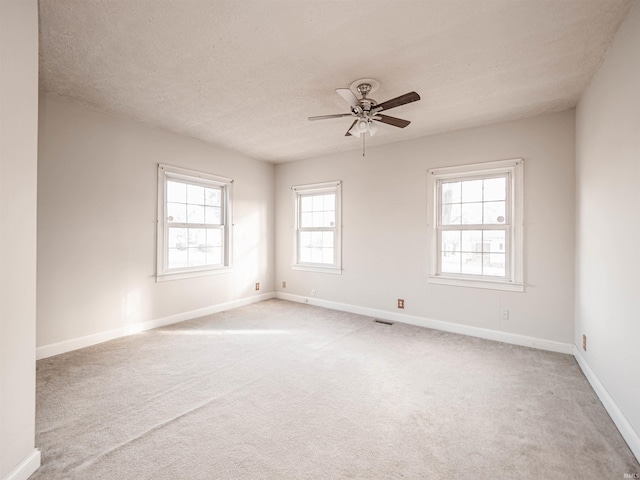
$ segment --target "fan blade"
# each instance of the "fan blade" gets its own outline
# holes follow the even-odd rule
[[[359,101],[351,90],[347,88],[339,88],[335,91],[353,108],[359,107]]]
[[[342,113],[344,114],[340,114],[326,115],[318,116],[308,117],[308,120],[315,121],[313,120],[318,120],[336,118],[340,118],[348,116],[352,116],[352,114],[350,113]]]
[[[406,104],[420,100],[420,96],[415,92],[411,92],[389,100],[375,106],[373,110],[378,111],[387,110],[393,108]]]
[[[350,131],[357,122],[358,120],[357,118],[351,125],[348,129],[345,135],[346,136],[353,136],[350,133]]]
[[[381,114],[375,114],[374,120],[400,128],[404,128],[412,122],[402,119]]]

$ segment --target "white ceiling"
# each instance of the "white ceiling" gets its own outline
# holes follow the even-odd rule
[[[428,1],[364,0],[40,0],[40,87],[43,92],[59,95],[95,108],[205,140],[266,161],[281,162],[362,148],[360,140],[344,135],[352,120],[348,118],[309,122],[307,116],[349,112],[346,103],[333,91],[363,77],[376,79],[382,85],[372,97],[379,102],[415,90],[423,100],[387,112],[412,122],[405,130],[386,125],[366,144],[378,145],[466,127],[514,119],[573,107],[598,67],[618,27],[631,6],[633,0],[434,0]]]

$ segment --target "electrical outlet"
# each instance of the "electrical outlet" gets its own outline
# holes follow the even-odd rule
[[[314,290],[313,288],[311,291],[311,296],[315,296],[316,292],[315,288]]]
[[[282,288],[286,288],[286,281],[282,281]]]
[[[404,299],[398,299],[397,304],[399,309],[403,309],[405,308],[404,305]]]
[[[587,349],[587,337],[584,333],[582,337],[583,341],[583,349],[586,353]]]
[[[503,320],[509,320],[509,309],[505,308],[501,308],[500,311],[500,319]]]
[[[258,281],[255,285],[255,290],[258,291],[260,290],[260,284]]]

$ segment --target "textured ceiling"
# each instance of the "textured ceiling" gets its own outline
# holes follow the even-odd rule
[[[205,140],[266,161],[279,162],[362,148],[359,139],[343,136],[352,121],[348,118],[309,122],[307,116],[349,112],[346,104],[333,89],[348,86],[358,78],[378,79],[381,88],[371,96],[379,102],[412,91],[418,92],[423,100],[388,111],[392,115],[413,121],[405,130],[386,125],[366,144],[378,145],[450,130],[562,110],[574,106],[598,67],[622,19],[631,7],[631,0],[435,0],[429,1],[295,0],[40,0],[40,87],[43,92],[59,95],[95,108]]]

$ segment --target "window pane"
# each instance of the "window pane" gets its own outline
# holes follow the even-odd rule
[[[222,229],[206,229],[206,243],[207,247],[222,247]]]
[[[201,224],[205,223],[204,220],[204,214],[205,216],[204,210],[205,206],[200,205],[187,204],[187,223],[192,223]]]
[[[186,267],[187,265],[187,260],[188,250],[185,248],[178,249],[174,248],[168,248],[168,268],[170,269]]]
[[[323,209],[326,211],[335,211],[335,194],[327,194],[329,195],[324,195],[323,205]]]
[[[204,249],[206,246],[206,230],[198,228],[188,228],[188,240],[189,248],[198,247]]]
[[[482,224],[482,215],[483,211],[482,207],[483,203],[463,203],[462,206],[461,218],[463,224]]]
[[[311,254],[312,248],[310,247],[301,247],[300,250],[300,262],[307,263],[311,262]]]
[[[322,211],[318,212],[314,211],[312,220],[312,227],[322,227],[323,225],[324,219],[324,215]]]
[[[334,247],[335,236],[333,231],[301,231],[299,235],[299,262],[304,263],[313,263],[329,265],[333,265],[335,252]]]
[[[216,206],[220,207],[221,205],[222,194],[222,190],[217,188],[205,188],[205,205]]]
[[[184,183],[180,183],[172,181],[167,181],[167,201],[169,202],[186,203],[186,186]]]
[[[313,218],[313,214],[311,213],[302,213],[301,216],[301,227],[306,228],[306,227],[310,227],[312,226]]]
[[[453,203],[461,203],[461,182],[450,182],[441,184],[442,196],[442,204]]]
[[[312,209],[314,212],[318,212],[323,210],[323,203],[324,196],[322,195],[315,195],[313,196],[312,197]]]
[[[443,257],[451,254],[455,252],[460,252],[461,240],[461,231],[457,230],[455,231],[443,231],[442,234],[441,245],[441,249]]]
[[[322,242],[322,246],[326,248],[333,248],[334,244],[334,233],[332,232],[322,232],[322,236],[323,240]]]
[[[167,218],[168,222],[186,223],[186,205],[182,203],[167,203]]]
[[[319,231],[319,232],[315,231],[311,232],[312,236],[312,241],[311,243],[313,247],[322,247],[323,243],[323,232]]]
[[[485,230],[483,236],[483,241],[484,253],[506,253],[506,231],[502,230]]]
[[[482,275],[482,253],[463,253],[462,269],[462,273],[467,274],[473,274]]]
[[[206,251],[206,263],[209,265],[222,265],[222,247],[208,247]]]
[[[460,273],[461,269],[461,253],[453,253],[443,252],[441,255],[441,269],[443,273]]]
[[[188,184],[187,187],[187,203],[192,204],[200,205],[204,205],[205,188],[201,186]]]
[[[482,253],[482,230],[467,230],[462,232],[462,251],[476,253],[474,252]]]
[[[506,177],[499,177],[501,178],[484,179],[484,195],[483,197],[484,201],[506,200]]]
[[[442,206],[442,225],[457,225],[461,223],[461,204],[449,204]]]
[[[506,255],[499,253],[490,253],[483,255],[484,259],[483,258],[484,263],[483,270],[484,275],[489,275],[502,277],[506,277]]]
[[[301,196],[300,209],[301,212],[308,212],[312,211],[312,197],[310,196]]]
[[[487,202],[483,204],[484,206],[484,224],[501,224],[505,223],[505,218],[506,214],[504,201],[497,201],[493,202]]]
[[[204,247],[201,248],[198,247],[194,248],[188,248],[188,266],[194,267],[198,266],[202,266],[206,265],[206,248]]]
[[[175,248],[183,250],[187,248],[187,228],[169,228],[168,233],[168,243],[169,248]]]
[[[472,180],[470,181],[465,181],[461,182],[461,186],[462,202],[478,202],[482,201],[482,192],[483,180]]]
[[[335,212],[333,211],[325,211],[323,215],[323,225],[321,226],[328,227],[334,227],[335,225]]]
[[[205,223],[209,224],[220,225],[222,224],[221,217],[221,207],[205,206]]]
[[[300,245],[303,247],[310,247],[311,245],[312,237],[311,232],[300,232]]]

